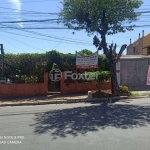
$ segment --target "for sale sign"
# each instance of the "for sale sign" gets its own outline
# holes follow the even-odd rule
[[[76,54],[76,68],[79,69],[87,69],[94,68],[98,68],[98,51],[96,51],[96,52],[88,56],[84,56],[80,55],[77,51]]]

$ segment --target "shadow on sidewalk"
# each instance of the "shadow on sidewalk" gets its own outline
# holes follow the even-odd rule
[[[63,99],[71,97],[71,98],[76,97],[83,97],[81,96],[87,97],[87,94],[85,93],[79,93],[75,94],[60,94],[46,95],[32,96],[24,97],[12,98],[14,97],[10,98],[1,98],[0,101],[4,102],[9,101],[26,101],[24,100],[29,101],[36,100],[34,101],[39,100],[46,100],[57,99],[61,98],[59,99]]]
[[[49,132],[50,132],[55,140],[58,137],[64,138],[68,135],[77,136],[80,134],[85,134],[90,131],[95,132],[99,130],[100,129],[104,129],[108,127],[112,127],[124,129],[132,128],[136,128],[150,124],[150,107],[146,106],[123,105],[122,105],[102,103],[104,104],[98,105],[100,104],[84,107],[79,107],[70,109],[56,110],[50,111],[43,113],[36,114],[34,119],[36,123],[31,125],[31,126],[35,128],[34,132],[36,133],[34,134],[43,134]]]

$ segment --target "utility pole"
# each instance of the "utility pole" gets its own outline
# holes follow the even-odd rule
[[[4,53],[3,44],[0,44],[1,49],[0,47],[1,51],[2,64],[2,74],[0,75],[4,76]]]

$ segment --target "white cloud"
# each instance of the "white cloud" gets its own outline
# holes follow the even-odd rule
[[[16,11],[16,12],[20,12],[21,10],[21,1],[19,0],[9,0],[10,3],[12,3],[12,7],[17,10]]]
[[[16,13],[18,13],[17,17],[14,18],[18,21],[21,21],[20,13],[21,11],[21,1],[19,0],[8,0],[12,5],[12,7]],[[23,27],[23,24],[22,23],[18,23],[19,26],[22,27]]]

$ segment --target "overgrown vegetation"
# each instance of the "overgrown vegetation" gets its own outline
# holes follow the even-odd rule
[[[13,82],[22,83],[29,83],[33,82],[34,83],[39,82],[43,82],[43,77],[45,69],[47,63],[47,59],[46,54],[5,54],[4,57],[4,76],[11,79]]]
[[[18,83],[30,83],[43,82],[43,78],[44,72],[49,72],[52,68],[54,63],[57,64],[58,68],[62,71],[71,71],[75,72],[76,70],[75,66],[76,64],[76,55],[74,54],[65,54],[58,52],[60,51],[53,50],[42,54],[5,54],[4,59],[4,76],[8,78],[12,79],[13,82]],[[99,70],[103,71],[104,70],[108,71],[108,63],[106,58],[101,56],[100,55],[98,60],[99,64]],[[81,50],[80,53],[86,55],[92,53],[90,50]],[[0,75],[2,71],[0,66],[0,68]],[[95,71],[98,69],[94,69],[90,71]]]

